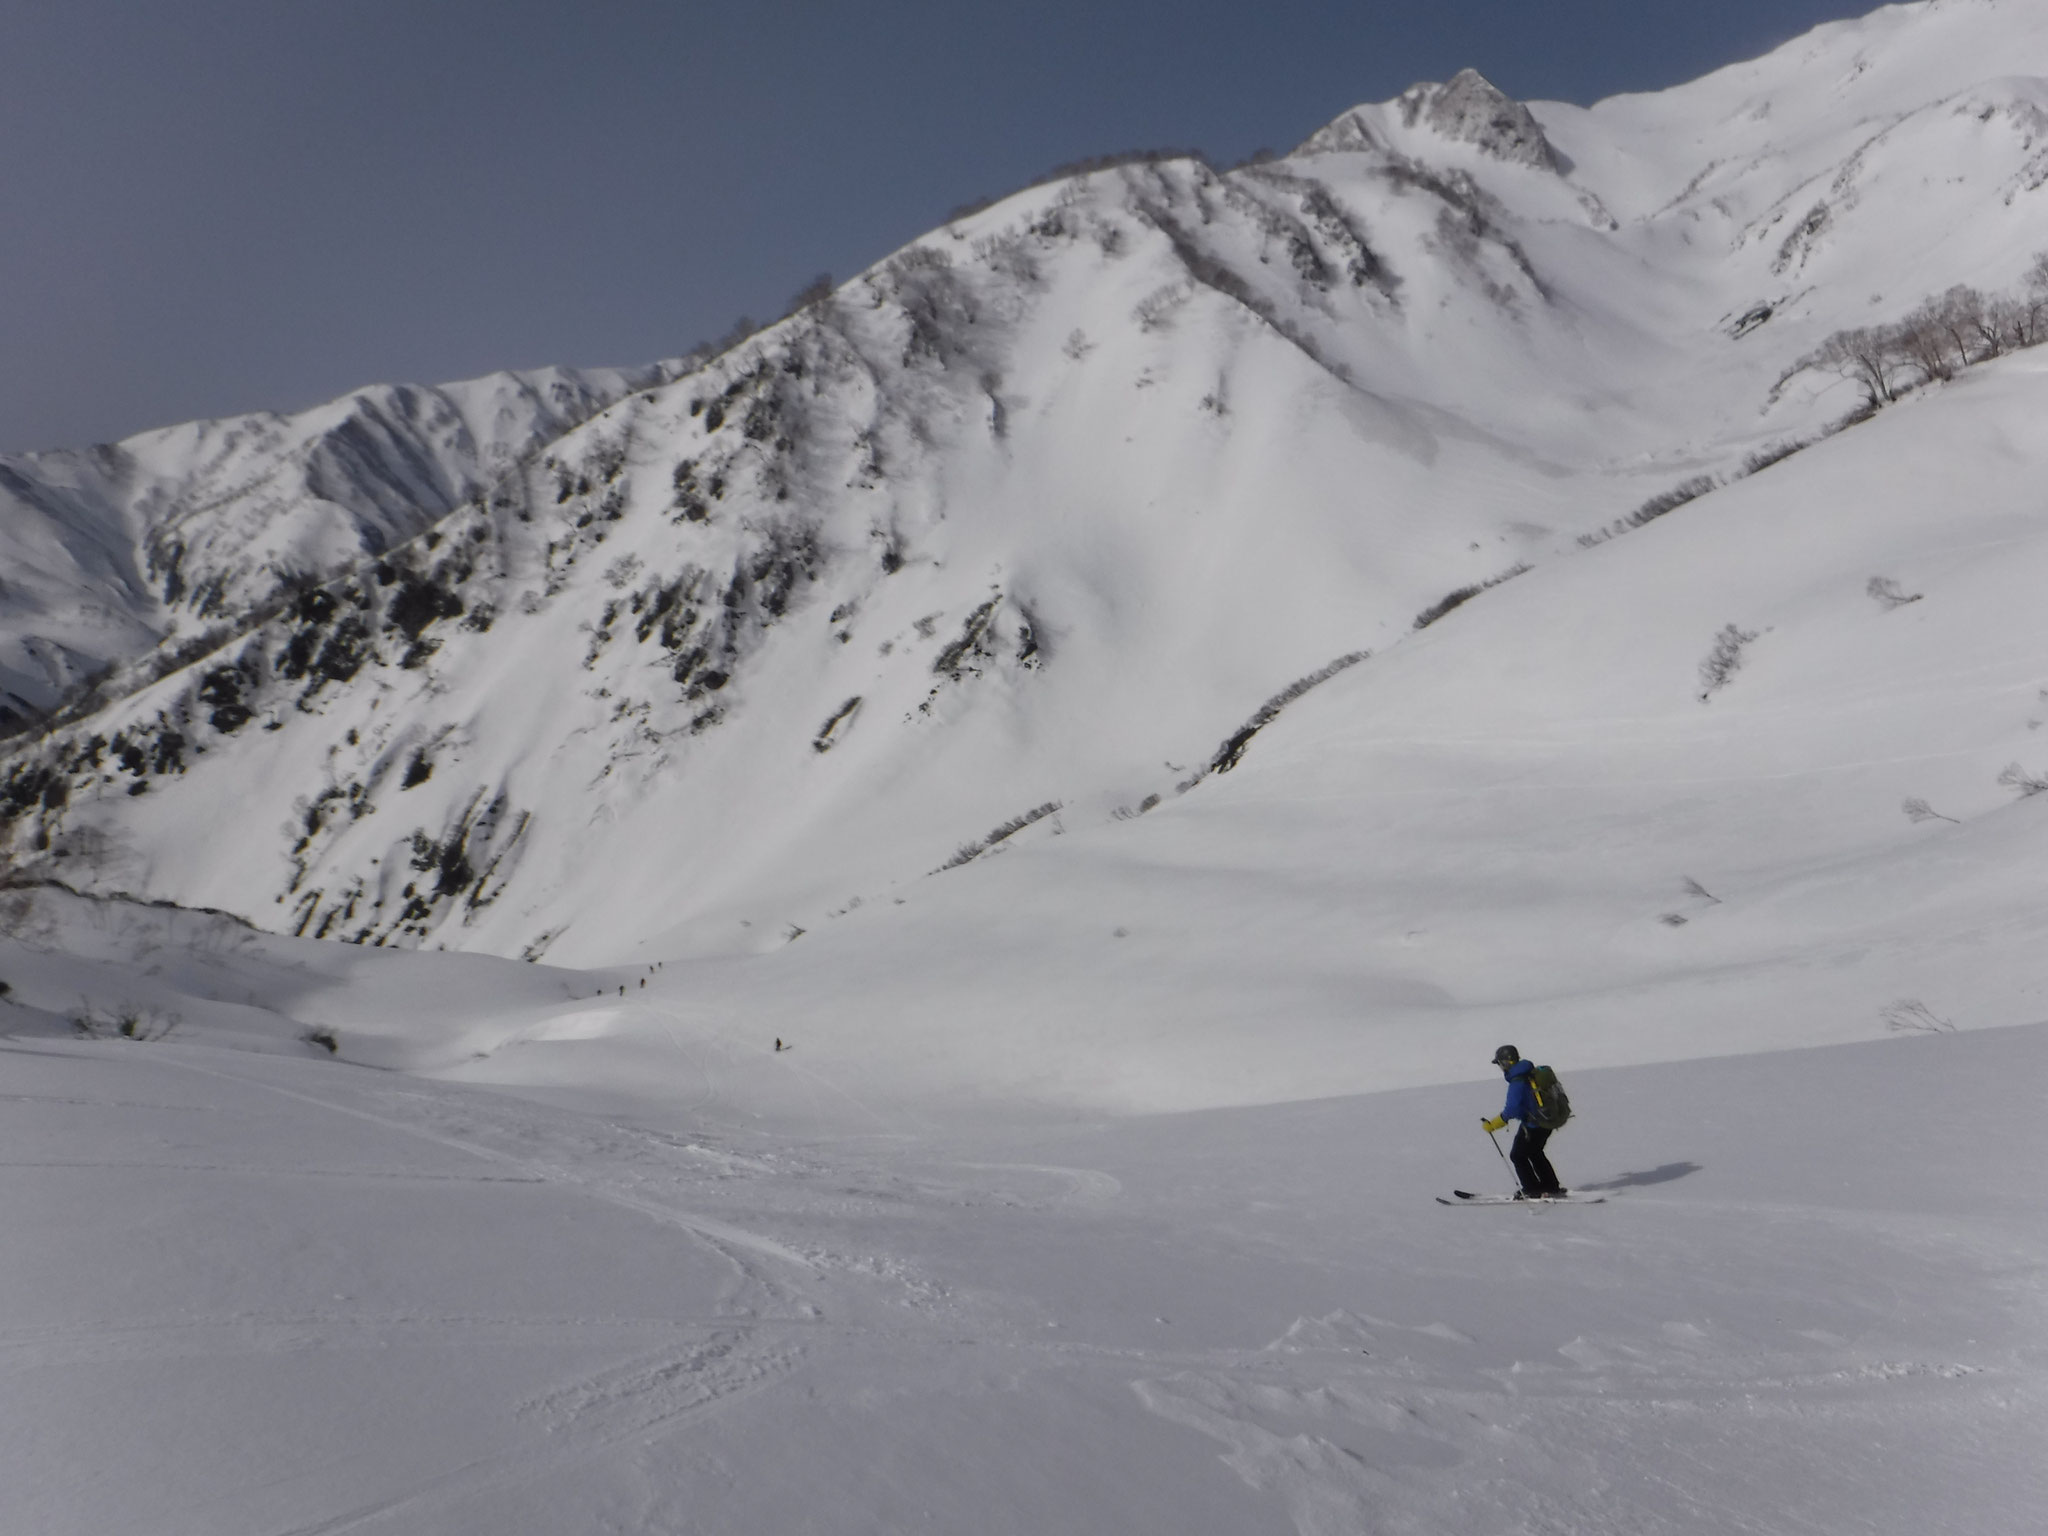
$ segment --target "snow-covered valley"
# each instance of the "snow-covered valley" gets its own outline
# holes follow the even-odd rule
[[[0,464],[0,1208],[23,1235],[0,1265],[6,1464],[24,1532],[695,1531],[1902,1532],[2025,1528],[2040,1505],[2048,1251],[2029,1116],[2048,1041],[2048,618],[2048,8],[2029,0],[1933,0],[1831,27],[1677,90],[1580,107],[1510,101],[1473,74],[1344,113],[1289,156],[1231,169],[1141,157],[1033,188],[944,227],[725,352],[612,373],[503,375]],[[1579,1112],[1554,1152],[1597,1208],[1445,1209],[1432,1195],[1512,1183],[1476,1122],[1501,1107],[1488,1056],[1505,1039],[1564,1074]]]
[[[12,1531],[211,1536],[224,1532],[1219,1532],[1907,1533],[2026,1529],[2043,1496],[2048,1237],[2041,1213],[2035,1104],[2048,1035],[2039,1025],[1571,1075],[1582,1119],[1556,1143],[1565,1177],[1609,1196],[1596,1208],[1443,1209],[1433,1191],[1504,1179],[1475,1122],[1499,1097],[1480,1084],[1191,1114],[967,1128],[878,1108],[858,1134],[761,1128],[714,1089],[688,1103],[567,1107],[317,1061],[165,1043],[17,1041],[6,1047],[0,1203],[14,1240],[0,1269],[8,1385],[0,1400]]]

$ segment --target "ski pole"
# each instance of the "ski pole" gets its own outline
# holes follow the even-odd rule
[[[1501,1148],[1494,1131],[1488,1129],[1489,1140],[1494,1145],[1504,1164],[1508,1164],[1512,1172],[1512,1167],[1505,1153]]]

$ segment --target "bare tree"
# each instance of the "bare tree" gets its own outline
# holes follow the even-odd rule
[[[2043,322],[2048,319],[2048,302],[2028,296],[2001,296],[1988,301],[1983,320],[1987,336],[1987,347],[1995,356],[2037,345],[2044,339]]]
[[[1985,333],[1987,301],[1981,292],[1966,285],[1956,285],[1928,305],[1930,325],[1944,335],[1954,371],[1959,371],[1998,352],[1987,348]]]
[[[830,300],[835,292],[835,284],[830,272],[821,272],[793,296],[784,312],[786,317]]]
[[[2032,347],[2048,340],[2048,251],[2037,255],[2022,280],[2018,294],[1997,296],[1987,301],[1982,321],[1988,340],[1996,349],[1991,355]]]
[[[1792,369],[1816,368],[1832,371],[1856,383],[1864,392],[1866,412],[1894,402],[1908,389],[1924,383],[1948,380],[1978,362],[2048,341],[2048,252],[2041,252],[2028,268],[2018,293],[1990,296],[1963,284],[1928,299],[1895,324],[1848,329],[1833,334]]]
[[[2036,254],[2022,280],[2022,286],[2029,297],[2048,300],[2048,250]]]
[[[1828,337],[1811,357],[1811,365],[1836,372],[1855,383],[1864,391],[1867,406],[1874,408],[1895,402],[1899,396],[1901,376],[1906,370],[1906,362],[1899,353],[1892,327],[1866,327],[1840,331]]]
[[[1939,300],[1929,299],[1913,311],[1888,333],[1896,353],[1918,376],[1919,383],[1951,380],[1959,369],[1950,350],[1950,337]]]

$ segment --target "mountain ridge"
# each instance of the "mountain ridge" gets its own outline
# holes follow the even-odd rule
[[[1243,754],[1228,745],[1297,681],[1393,644],[1447,599],[1563,558],[1696,483],[1719,484],[1830,429],[1854,404],[1811,358],[1824,337],[1872,312],[1899,312],[1957,281],[2007,288],[2048,236],[2048,213],[2006,189],[2033,157],[2026,82],[1897,96],[1885,130],[1869,132],[1871,99],[1905,53],[1948,62],[2001,8],[1981,5],[1883,11],[1663,96],[1523,109],[1558,161],[1508,160],[1456,134],[1504,109],[1472,83],[1341,116],[1376,133],[1222,173],[1191,159],[1131,163],[1032,189],[942,228],[692,372],[624,393],[465,502],[348,574],[305,583],[243,639],[10,757],[7,797],[19,856],[57,858],[82,837],[100,882],[220,906],[289,932],[593,960],[645,941],[715,954],[771,949],[856,898],[870,903],[956,858],[1152,808]],[[224,784],[278,830],[221,849],[200,782]],[[1645,117],[1737,125],[1732,170]],[[1956,216],[1931,219],[1921,170],[1968,153],[1972,171],[1931,195]],[[2048,33],[2028,26],[2005,52],[2048,68]]]
[[[155,645],[262,605],[294,574],[326,574],[414,536],[541,445],[625,392],[662,380],[676,364],[641,369],[508,372],[439,387],[377,384],[292,416],[258,413],[150,430],[114,444],[0,457],[0,530],[12,601],[0,603],[0,725],[23,729],[104,670],[134,661]]]

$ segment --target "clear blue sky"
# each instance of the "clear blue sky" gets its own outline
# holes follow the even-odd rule
[[[1292,144],[1348,106],[1474,65],[1515,96],[1580,101],[1676,83],[1868,6],[1844,0],[1238,0],[736,0],[60,0],[0,0],[0,451],[86,443],[197,416],[306,406],[372,380],[444,381],[505,367],[636,362],[681,352],[744,313],[770,317],[818,271],[848,276],[970,201],[1012,190],[1063,161],[1136,147],[1193,146],[1222,161]]]

